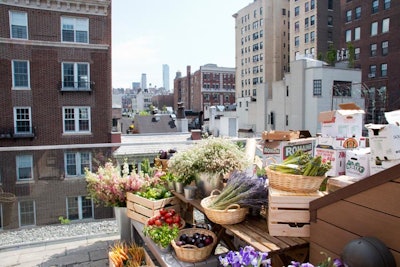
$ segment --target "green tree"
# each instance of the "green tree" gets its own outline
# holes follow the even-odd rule
[[[330,44],[327,52],[326,53],[326,60],[329,65],[335,66],[335,64],[337,56],[337,52],[333,45],[334,44]]]
[[[348,55],[348,67],[350,68],[354,68],[355,64],[354,62],[355,60],[355,48],[353,44],[349,42],[347,43]]]

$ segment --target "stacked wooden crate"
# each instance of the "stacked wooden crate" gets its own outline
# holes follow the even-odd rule
[[[158,200],[150,200],[137,195],[132,193],[127,193],[127,214],[129,218],[133,219],[142,223],[146,223],[148,219],[155,216],[159,214],[160,209],[165,208],[172,208],[179,213],[180,209],[179,200],[175,197],[166,198]]]
[[[319,191],[308,193],[299,193],[277,190],[278,189],[269,188],[268,218],[267,218],[269,234],[273,236],[310,237],[310,220],[309,203],[313,200],[319,198],[325,194]]]

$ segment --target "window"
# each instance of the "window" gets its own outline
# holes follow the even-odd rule
[[[309,41],[309,33],[305,33],[304,38],[304,43],[308,43]]]
[[[297,35],[295,38],[295,46],[299,46],[299,38]]]
[[[62,41],[65,42],[88,43],[88,39],[89,21],[87,18],[80,18],[63,17],[61,18],[62,32]]]
[[[76,220],[89,219],[93,218],[93,204],[91,199],[87,199],[86,196],[74,196],[72,197],[67,197],[66,201],[67,209],[67,218],[70,220]]]
[[[295,27],[295,32],[298,32],[300,27],[299,28],[299,23],[297,20],[294,25]]]
[[[382,44],[382,55],[384,56],[388,54],[388,41],[383,41]]]
[[[327,21],[328,19],[328,26],[333,26],[333,17],[332,16],[328,16]]]
[[[360,19],[361,15],[361,6],[357,7],[356,6],[355,13],[355,19]]]
[[[64,154],[65,170],[66,176],[69,177],[83,176],[85,173],[85,168],[91,170],[91,153],[87,152],[67,152]]]
[[[360,32],[360,27],[356,27],[358,28],[355,28],[354,35],[354,40],[360,40],[360,34],[361,30]]]
[[[310,33],[310,38],[311,42],[314,42],[315,40],[315,32],[313,31],[311,32]]]
[[[288,126],[289,124],[289,116],[287,115],[285,115],[285,125]]]
[[[351,96],[352,82],[350,81],[336,81],[336,79],[333,83],[333,96]]]
[[[389,31],[390,18],[385,18],[387,19],[383,19],[382,24],[382,33],[385,33]]]
[[[91,131],[90,112],[90,107],[64,107],[63,110],[63,121],[64,133],[78,133],[82,132],[87,133]]]
[[[311,26],[315,25],[315,15],[314,15],[310,17],[310,24]]]
[[[33,178],[33,156],[31,155],[19,155],[21,156],[16,156],[16,162],[17,176],[17,180],[22,181],[28,180],[32,180]]]
[[[295,16],[298,16],[300,12],[300,7],[298,6],[296,6],[294,10]]]
[[[311,10],[313,10],[315,7],[315,0],[311,0],[310,3]]]
[[[350,42],[351,40],[351,30],[346,30],[346,34],[345,39],[346,37],[346,42]]]
[[[304,23],[304,27],[307,29],[309,26],[309,18],[307,18],[309,17],[305,18]]]
[[[384,0],[384,8],[385,10],[390,8],[391,0]]]
[[[355,56],[354,54],[355,60],[361,59],[360,58],[360,48],[355,48]]]
[[[31,108],[29,107],[14,107],[14,132],[16,135],[21,134],[30,134],[32,133],[31,112]]]
[[[383,63],[382,65],[381,63],[381,75],[382,77],[386,77],[387,75],[387,63]]]
[[[352,19],[352,10],[347,10],[346,13],[346,22],[350,22]]]
[[[24,201],[19,201],[18,206],[19,219],[19,223],[20,227],[27,226],[35,225],[36,224],[35,207],[35,202],[31,200],[28,200]]]
[[[20,39],[28,39],[28,27],[27,14],[26,12],[22,12],[10,11],[9,15],[10,17],[10,34],[11,38]]]
[[[30,87],[30,74],[29,61],[23,60],[13,60],[12,63],[12,67],[13,75],[12,73],[13,83],[13,89],[29,89]]]
[[[370,47],[370,56],[376,56],[377,54],[377,44],[371,44]]]
[[[69,89],[67,88],[74,89],[90,89],[89,67],[89,63],[64,63],[62,64],[63,82],[63,89]]]
[[[375,77],[376,75],[376,65],[370,65],[369,68],[370,71],[369,74],[370,77]]]
[[[379,9],[379,0],[376,0],[372,1],[372,14],[377,13]]]
[[[309,10],[309,2],[307,2],[309,1],[305,2],[305,6],[304,9],[305,7],[305,12],[308,12]]]
[[[333,0],[328,0],[328,8],[329,10],[333,10]]]
[[[372,23],[371,24],[371,36],[373,36],[377,35],[378,26],[378,22],[374,22]]]
[[[321,96],[322,94],[322,80],[318,79],[319,80],[314,80],[313,83],[313,95],[316,96]]]

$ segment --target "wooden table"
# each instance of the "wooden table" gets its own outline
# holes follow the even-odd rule
[[[230,225],[213,225],[213,230],[216,229],[216,233],[219,239],[218,241],[223,241],[231,251],[240,249],[233,243],[229,237],[229,234],[233,234],[235,238],[239,239],[243,245],[243,243],[253,246],[257,250],[264,252],[268,252],[273,261],[275,267],[289,264],[291,260],[296,260],[302,262],[308,260],[309,238],[274,236],[269,235],[267,220],[260,216],[249,216],[248,214],[245,221],[238,224]],[[195,208],[204,214],[204,210],[200,203],[200,199],[188,200],[183,195],[173,191],[173,194],[180,200],[184,210],[190,211],[190,207]]]

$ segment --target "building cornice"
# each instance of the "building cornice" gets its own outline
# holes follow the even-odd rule
[[[111,0],[0,0],[1,4],[26,8],[29,8],[45,10],[62,12],[66,12],[78,14],[108,16],[108,8],[111,4]]]
[[[0,44],[11,44],[20,45],[41,46],[53,47],[64,48],[76,48],[91,49],[106,50],[110,48],[110,46],[109,45],[101,44],[88,44],[74,43],[52,42],[48,41],[32,40],[8,39],[10,38],[0,38]]]

